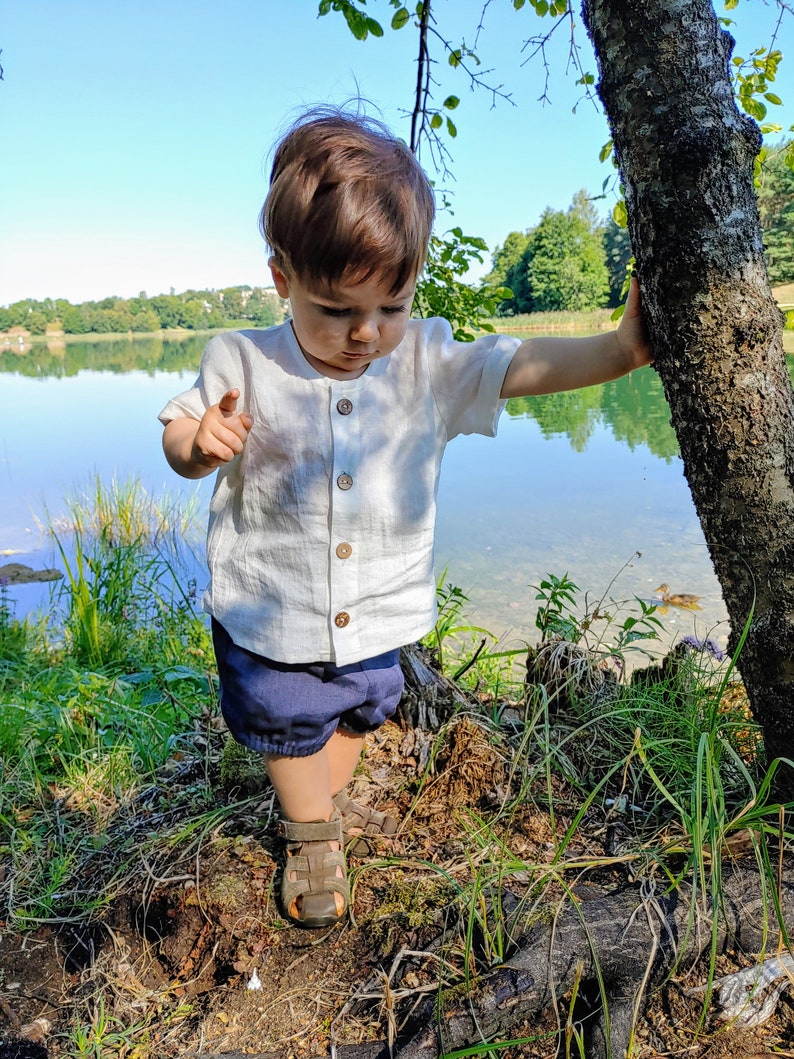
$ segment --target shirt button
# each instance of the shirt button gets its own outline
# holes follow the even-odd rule
[[[336,555],[341,559],[347,559],[352,553],[352,548],[350,544],[346,542],[342,542],[336,548]]]
[[[352,487],[353,481],[352,477],[346,473],[341,473],[337,479],[337,485],[342,490],[348,490]]]
[[[348,625],[350,621],[350,617],[347,612],[341,611],[335,616],[334,621],[335,625],[340,628],[343,628]]]
[[[352,412],[353,406],[352,402],[346,398],[342,398],[337,403],[337,410],[342,415],[348,415]]]

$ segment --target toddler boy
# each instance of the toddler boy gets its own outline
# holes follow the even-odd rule
[[[261,223],[276,291],[290,302],[291,319],[280,326],[215,336],[205,349],[196,383],[162,410],[164,454],[176,472],[193,479],[218,471],[210,512],[207,553],[211,579],[203,604],[212,617],[224,717],[234,738],[263,754],[280,804],[287,859],[281,894],[285,914],[302,927],[329,926],[344,916],[349,900],[343,845],[353,834],[394,833],[398,821],[352,802],[346,794],[367,735],[394,713],[403,687],[398,648],[425,635],[436,621],[433,546],[436,492],[444,446],[459,433],[494,434],[505,399],[587,386],[619,377],[651,359],[635,284],[618,330],[587,338],[514,338],[489,334],[471,343],[453,342],[449,324],[442,319],[411,320],[411,307],[434,219],[434,193],[410,150],[377,122],[327,109],[310,113],[288,132],[277,148]]]

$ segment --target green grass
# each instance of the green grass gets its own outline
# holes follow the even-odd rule
[[[12,880],[0,916],[21,927],[59,916],[89,914],[97,897],[80,897],[80,871],[102,842],[107,824],[174,753],[183,734],[195,730],[195,720],[215,697],[212,654],[207,624],[197,610],[180,553],[180,542],[191,526],[191,514],[167,498],[157,502],[137,483],[93,483],[87,493],[70,501],[65,518],[48,520],[67,575],[42,618],[16,620],[6,587],[0,595],[0,857],[10,862]]]
[[[599,309],[586,312],[557,311],[522,314],[492,318],[486,321],[499,333],[535,333],[552,334],[556,333],[577,334],[587,334],[614,329],[616,325],[612,317],[612,309]]]

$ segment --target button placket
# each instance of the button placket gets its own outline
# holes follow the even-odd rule
[[[329,579],[330,593],[330,626],[332,639],[337,646],[343,644],[346,651],[352,649],[360,633],[356,628],[356,602],[359,597],[359,549],[355,546],[360,498],[358,475],[360,455],[360,439],[359,418],[356,413],[359,396],[357,389],[352,393],[349,382],[332,391],[329,411],[333,444],[333,465],[331,486]]]

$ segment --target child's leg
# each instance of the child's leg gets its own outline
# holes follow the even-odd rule
[[[317,820],[328,820],[333,810],[332,797],[349,784],[363,750],[364,736],[337,729],[320,751],[306,757],[290,757],[266,754],[265,761],[284,816],[295,821],[305,822]]]
[[[331,794],[335,795],[344,789],[351,781],[363,751],[364,741],[364,735],[354,733],[338,727],[326,745],[328,756],[330,786]]]
[[[331,783],[327,750],[325,746],[320,751],[307,756],[295,757],[265,754],[265,762],[283,814],[286,818],[298,822],[329,820],[333,811]]]

